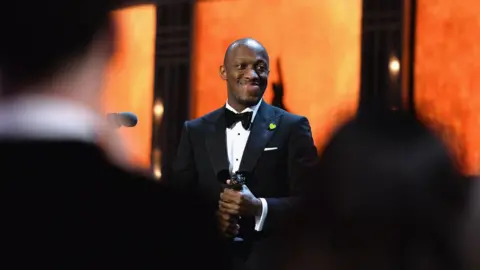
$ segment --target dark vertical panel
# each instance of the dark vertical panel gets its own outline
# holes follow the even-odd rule
[[[416,22],[417,0],[404,0],[409,2],[405,4],[406,8],[404,11],[405,15],[404,17],[408,22],[404,24],[404,38],[405,40],[404,45],[409,53],[405,55],[405,65],[404,70],[405,74],[405,78],[403,81],[404,87],[405,88],[401,90],[406,93],[406,101],[408,107],[412,113],[416,113],[415,109],[414,98],[414,78],[415,48]]]
[[[402,43],[404,12],[404,0],[363,0],[362,28],[361,72],[361,85],[359,110],[361,111],[380,106],[394,109],[398,109],[402,108],[401,74],[397,76],[391,76],[389,68],[390,60],[394,57],[401,61],[403,52]],[[401,66],[400,73],[401,73],[403,68]]]
[[[190,63],[193,32],[193,12],[194,1],[186,1],[178,0],[162,4],[158,4],[157,12],[158,16],[157,21],[157,29],[155,63],[156,67],[154,99],[162,101],[164,108],[164,112],[160,127],[154,123],[153,131],[152,149],[160,149],[162,158],[161,163],[162,171],[162,175],[168,175],[173,161],[180,138],[183,123],[187,120],[189,115],[190,89]]]

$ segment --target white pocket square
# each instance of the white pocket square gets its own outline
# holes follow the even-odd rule
[[[276,150],[279,148],[277,147],[268,147],[270,148],[265,148],[264,151],[271,151]]]

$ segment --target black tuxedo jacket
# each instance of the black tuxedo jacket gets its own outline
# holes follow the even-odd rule
[[[291,208],[295,196],[300,195],[303,186],[317,160],[317,152],[313,140],[308,120],[304,117],[292,114],[268,104],[262,101],[251,127],[251,132],[248,139],[238,171],[250,173],[247,179],[247,185],[254,195],[259,198],[265,198],[268,205],[268,214],[262,232],[267,233],[273,229]],[[172,184],[180,188],[184,188],[198,190],[205,195],[214,212],[218,209],[219,195],[223,187],[221,182],[225,180],[220,174],[229,169],[229,164],[226,146],[225,108],[223,107],[200,118],[185,123],[174,166],[174,180]],[[246,228],[241,228],[242,234],[245,238],[246,230],[254,231],[254,223]],[[274,147],[279,148],[270,152],[264,149]]]
[[[58,269],[189,269],[202,266],[223,269],[220,261],[210,252],[205,252],[205,245],[219,253],[219,235],[215,226],[216,220],[192,194],[173,193],[163,185],[139,174],[128,172],[110,163],[103,152],[95,145],[81,142],[27,141],[1,141],[0,146],[0,171],[2,175],[0,183],[0,208],[2,228],[0,232],[1,264],[8,269],[30,269],[35,268]],[[196,204],[197,210],[185,215],[185,210],[191,207]],[[196,229],[200,229],[205,233],[197,234]],[[201,217],[202,223],[194,222]]]

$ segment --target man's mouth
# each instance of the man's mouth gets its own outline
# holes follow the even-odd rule
[[[259,83],[255,81],[244,81],[246,82],[241,82],[241,85],[250,86],[259,86]]]
[[[247,84],[243,84],[242,87],[244,89],[252,95],[257,95],[260,91],[260,86],[256,83],[245,83]]]

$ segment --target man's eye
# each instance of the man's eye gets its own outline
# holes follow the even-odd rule
[[[268,70],[266,66],[260,65],[261,66],[257,66],[256,70],[258,71],[256,72],[262,72],[260,73],[268,72]]]
[[[248,66],[245,64],[237,64],[236,68],[237,67],[239,69],[244,69]]]

